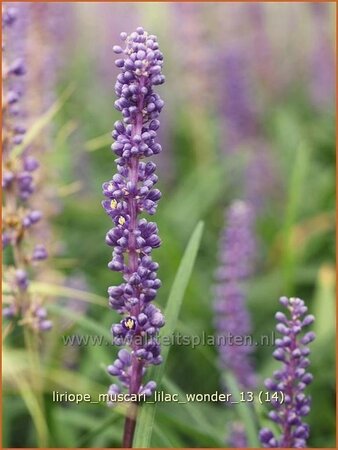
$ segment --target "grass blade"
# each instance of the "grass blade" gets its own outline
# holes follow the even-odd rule
[[[90,292],[72,288],[65,286],[42,282],[33,281],[35,282],[31,282],[31,289],[33,293],[35,293],[57,297],[63,297],[67,298],[80,300],[97,305],[104,307],[107,307],[107,299],[96,294]]]
[[[189,418],[189,424],[193,423],[196,428],[202,433],[207,436],[210,436],[214,442],[218,446],[222,446],[223,442],[215,435],[215,429],[208,422],[208,418],[206,418],[202,411],[199,410],[198,405],[187,402],[188,403],[181,404]],[[163,384],[167,392],[173,394],[178,394],[180,398],[184,398],[184,393],[175,383],[164,376],[163,379]]]
[[[109,415],[107,419],[101,422],[98,426],[91,430],[83,436],[82,437],[80,441],[77,445],[78,448],[83,448],[90,444],[95,437],[99,435],[108,428],[112,428],[110,427],[120,418],[118,415],[114,414],[115,415]]]
[[[298,147],[296,152],[295,159],[289,182],[288,196],[282,233],[283,237],[283,246],[282,265],[284,272],[285,281],[284,286],[285,292],[292,291],[294,282],[295,273],[297,266],[297,259],[299,254],[299,250],[297,244],[295,247],[292,237],[293,228],[298,218],[302,196],[308,171],[309,155],[310,150],[306,144],[303,141]]]
[[[246,155],[242,155],[237,161],[226,160],[226,164],[210,164],[206,167],[200,168],[189,174],[173,193],[171,197],[166,204],[163,213],[166,223],[174,224],[175,231],[185,238],[187,230],[190,230],[199,219],[205,216],[210,207],[216,203],[225,196],[234,182],[234,178],[240,174],[245,160]],[[208,172],[208,177],[203,176]],[[171,214],[174,209],[176,214]]]
[[[75,87],[72,84],[65,89],[65,90],[61,95],[49,109],[37,120],[27,132],[24,137],[23,142],[15,147],[12,152],[13,157],[17,157],[33,142],[46,126],[50,123],[53,118],[60,110],[73,92]]]
[[[104,134],[96,137],[89,140],[85,143],[85,150],[89,152],[92,152],[103,148],[111,145],[111,139],[112,141],[111,133],[106,133]]]
[[[184,296],[194,265],[197,254],[199,248],[203,230],[203,224],[201,221],[195,229],[185,251],[172,286],[165,311],[166,325],[164,331],[169,337],[175,330],[177,321]],[[156,408],[156,404],[152,405],[144,404],[141,409],[139,415],[134,440],[134,447],[141,448],[149,448],[154,424]],[[166,346],[162,348],[163,363],[152,370],[150,376],[159,386],[163,374],[170,347]]]
[[[87,331],[94,333],[94,338],[96,334],[101,339],[106,339],[108,343],[112,340],[110,330],[108,330],[104,327],[88,317],[78,314],[78,312],[72,311],[60,305],[52,304],[48,306],[48,310],[55,314],[65,318],[70,319]]]
[[[259,448],[260,446],[258,439],[258,432],[254,415],[254,411],[250,404],[243,402],[239,402],[236,406],[239,416],[242,421],[245,428],[247,438],[248,442],[248,448]],[[240,393],[241,391],[235,379],[231,373],[225,373],[224,376],[225,383],[229,391],[237,401],[240,399]]]
[[[49,434],[42,406],[39,401],[34,390],[29,382],[26,377],[21,374],[11,370],[11,366],[7,364],[6,360],[6,367],[10,373],[10,377],[12,382],[13,382],[20,393],[22,399],[25,404],[30,415],[36,431],[38,441],[41,447],[48,447],[48,438]]]
[[[317,282],[314,306],[314,310],[313,312],[316,318],[313,328],[316,334],[316,339],[314,342],[314,346],[323,345],[323,343],[333,343],[335,334],[335,314],[336,316],[335,287],[336,282],[335,275],[335,267],[328,264],[325,264],[320,268]],[[318,353],[316,354],[320,355],[323,353]]]

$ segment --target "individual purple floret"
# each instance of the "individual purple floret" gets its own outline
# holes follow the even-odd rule
[[[2,23],[3,27],[12,25],[15,21],[17,16],[17,12],[16,8],[11,7],[7,7],[7,8],[3,10],[2,15]]]
[[[164,83],[162,72],[163,56],[159,49],[156,36],[149,34],[140,27],[133,34],[120,33],[125,46],[114,46],[113,50],[119,56],[115,63],[121,70],[115,85],[116,100],[115,108],[122,113],[123,120],[115,123],[112,135],[115,141],[111,148],[117,156],[116,162],[118,171],[109,182],[103,183],[103,192],[106,198],[102,204],[115,226],[107,233],[106,243],[113,248],[112,260],[107,266],[114,271],[121,272],[125,281],[118,286],[112,286],[108,289],[110,306],[123,316],[121,322],[112,326],[113,342],[118,345],[129,344],[130,350],[121,350],[116,361],[107,369],[110,374],[118,377],[119,381],[132,394],[144,393],[151,395],[156,386],[154,382],[142,387],[142,378],[148,365],[161,363],[160,347],[156,337],[164,322],[163,316],[159,309],[149,302],[154,300],[161,283],[157,276],[158,264],[151,259],[152,250],[160,246],[157,224],[140,217],[141,213],[154,214],[161,195],[160,191],[154,187],[158,179],[155,173],[156,165],[152,162],[143,162],[144,158],[153,156],[161,152],[161,145],[155,141],[159,124],[158,117],[164,104],[159,95],[154,92],[153,87]],[[130,443],[133,434],[134,424],[126,421],[125,440]]]
[[[233,336],[249,336],[251,329],[250,317],[246,305],[246,298],[243,283],[252,274],[255,251],[255,241],[253,235],[253,227],[254,219],[252,209],[245,201],[235,201],[227,212],[227,225],[221,238],[219,259],[220,266],[216,273],[215,302],[214,308],[215,314],[215,324],[219,343],[223,337],[225,342],[221,342],[218,347],[221,367],[232,372],[240,386],[244,388],[252,388],[255,384],[255,376],[250,361],[251,345],[236,345]]]
[[[26,131],[25,127],[20,123],[19,105],[22,95],[22,87],[15,80],[22,77],[26,74],[26,67],[24,61],[7,51],[7,47],[3,45],[4,51],[2,81],[3,83],[4,101],[2,105],[3,125],[2,143],[3,151],[3,176],[2,185],[4,192],[3,223],[2,237],[3,247],[12,252],[13,267],[6,267],[5,275],[11,292],[8,303],[3,311],[4,317],[11,319],[20,319],[20,324],[26,324],[36,331],[45,331],[50,328],[51,322],[35,314],[42,309],[29,293],[29,266],[31,261],[41,261],[47,258],[46,248],[41,244],[36,245],[34,249],[29,248],[31,244],[30,228],[39,222],[42,216],[41,212],[32,208],[30,204],[30,198],[34,191],[34,172],[39,166],[37,161],[25,151],[18,151],[16,146],[21,144]],[[20,35],[20,29],[14,30],[19,12],[14,8],[4,6],[2,12],[2,20],[4,35],[7,40],[9,28]]]
[[[33,252],[32,259],[33,260],[37,261],[41,261],[47,259],[48,255],[46,250],[44,246],[40,244],[41,245],[36,245]]]
[[[28,277],[27,272],[21,269],[17,269],[19,270],[16,270],[16,283],[18,288],[22,291],[26,291],[28,287],[29,283],[28,281]]]
[[[281,297],[280,302],[288,311],[288,316],[282,312],[276,312],[276,319],[278,323],[276,327],[277,332],[281,334],[281,338],[275,340],[276,350],[272,353],[276,360],[282,362],[282,368],[274,372],[273,378],[265,380],[265,385],[269,391],[277,392],[283,396],[283,400],[271,400],[274,409],[269,413],[270,419],[277,424],[281,432],[280,436],[276,437],[270,429],[264,427],[260,432],[260,438],[264,447],[271,448],[279,447],[286,448],[305,448],[309,433],[309,426],[303,422],[303,417],[309,414],[311,399],[303,392],[312,381],[313,377],[307,370],[310,362],[308,357],[310,353],[308,346],[315,338],[315,334],[310,331],[304,333],[304,328],[313,323],[315,317],[307,314],[307,308],[302,299]]]
[[[38,306],[33,309],[32,314],[33,320],[35,324],[34,328],[39,330],[42,331],[49,331],[52,327],[52,323],[51,321],[47,319],[47,312],[45,308],[41,306]]]

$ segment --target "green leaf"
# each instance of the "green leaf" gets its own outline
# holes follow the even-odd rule
[[[199,408],[199,403],[195,404],[188,402],[181,404],[187,414],[189,418],[189,424],[193,427],[197,427],[198,431],[202,433],[207,436],[210,436],[216,444],[222,446],[223,443],[220,439],[218,442],[218,438],[215,434],[215,429],[209,424],[208,420],[203,413]],[[167,391],[172,394],[178,394],[180,398],[184,398],[185,394],[175,383],[164,376],[163,379],[163,384]]]
[[[92,139],[87,141],[85,144],[85,150],[89,152],[92,152],[108,146],[111,145],[112,137],[111,138],[111,133],[106,133],[104,134],[96,137]]]
[[[50,123],[53,118],[60,110],[73,92],[74,90],[74,85],[72,84],[65,89],[65,90],[52,106],[37,120],[27,132],[24,137],[23,142],[15,147],[12,152],[13,157],[18,157],[25,149],[29,145],[35,140],[46,126]]]
[[[177,445],[177,443],[173,441],[172,437],[168,437],[168,433],[164,432],[162,427],[158,426],[155,422],[154,427],[154,434],[157,435],[161,442],[161,446],[165,448],[169,448],[180,447],[180,445]]]
[[[214,358],[214,354],[210,351],[211,347],[203,345],[199,345],[195,347],[195,349],[199,354],[201,356],[205,359],[205,362],[209,365],[215,370],[219,370],[217,359]],[[198,333],[197,329],[191,327],[191,325],[180,321],[178,321],[177,329],[183,334],[185,335],[194,336],[198,335]]]
[[[94,438],[100,434],[108,428],[111,428],[112,424],[116,422],[116,421],[121,417],[115,414],[111,414],[97,426],[93,428],[85,434],[82,437],[80,441],[77,445],[78,448],[83,448],[90,444]]]
[[[97,305],[104,307],[108,306],[107,305],[107,301],[105,298],[93,293],[77,289],[71,288],[65,286],[42,282],[32,281],[30,285],[31,292],[45,295],[57,297],[63,297],[80,300]]]
[[[67,370],[50,368],[51,369],[46,370],[44,376],[45,380],[58,388],[64,389],[73,393],[77,393],[81,394],[90,393],[92,397],[96,402],[100,394],[106,393],[106,386],[93,381],[89,379],[85,376],[78,373]],[[99,406],[104,406],[104,403],[98,403]],[[118,408],[114,409],[118,411]],[[122,412],[122,407],[120,409]]]
[[[194,265],[197,254],[199,248],[203,230],[203,224],[201,221],[195,229],[189,242],[180,264],[170,292],[165,312],[166,325],[164,329],[165,334],[170,337],[175,331],[179,313],[185,293]],[[149,448],[154,424],[156,408],[156,404],[152,405],[144,404],[141,408],[138,419],[134,440],[134,446],[138,448]],[[170,348],[170,346],[164,346],[162,349],[163,363],[155,368],[151,371],[150,378],[156,382],[159,387],[161,381]]]
[[[245,150],[237,160],[228,160],[224,163],[217,164],[210,164],[202,168],[198,168],[186,177],[178,186],[171,196],[167,201],[163,211],[163,216],[168,224],[174,224],[174,230],[185,238],[187,232],[192,229],[197,220],[205,215],[212,205],[216,203],[221,199],[224,201],[224,196],[231,188],[236,176],[238,177],[246,159]],[[175,210],[175,214],[171,213]]]
[[[48,438],[49,434],[42,405],[40,403],[36,393],[29,382],[26,377],[13,371],[12,370],[11,375],[12,381],[16,386],[28,410],[34,424],[35,429],[37,434],[37,439],[41,447],[48,447]]]
[[[329,341],[333,342],[335,333],[335,318],[336,314],[335,309],[336,302],[335,285],[335,271],[334,266],[328,265],[323,265],[320,269],[318,277],[314,302],[314,314],[316,319],[313,328],[316,334],[316,339],[314,342],[314,346],[316,346]]]
[[[158,417],[161,421],[162,429],[169,425],[171,429],[172,428],[178,431],[191,439],[192,438],[196,440],[199,443],[200,447],[207,448],[214,448],[218,446],[222,447],[224,443],[220,443],[215,437],[216,436],[211,437],[202,432],[199,428],[193,427],[191,423],[184,420],[180,420],[180,418],[175,416],[175,414],[166,413],[166,412],[162,410]]]
[[[282,265],[284,272],[284,276],[285,282],[284,286],[285,292],[289,291],[292,292],[294,281],[295,272],[297,265],[297,259],[299,256],[299,249],[295,246],[292,238],[293,236],[293,227],[297,220],[301,206],[301,202],[304,189],[306,177],[308,172],[310,149],[303,141],[297,149],[293,166],[289,182],[288,197],[282,233],[283,237],[283,246]]]
[[[240,402],[235,405],[238,412],[239,416],[242,421],[245,428],[247,438],[248,442],[248,448],[259,448],[260,446],[258,439],[258,432],[254,415],[254,411],[252,407],[249,403],[244,402]],[[231,373],[225,373],[224,376],[224,380],[228,390],[236,400],[240,400],[240,393],[241,391],[234,377]]]
[[[67,318],[72,320],[88,331],[92,332],[100,337],[102,336],[110,342],[112,338],[110,331],[93,320],[87,317],[76,312],[72,312],[69,308],[55,304],[48,305],[48,310],[58,315],[63,316]]]

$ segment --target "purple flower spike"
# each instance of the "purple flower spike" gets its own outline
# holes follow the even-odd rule
[[[4,102],[2,104],[3,126],[3,179],[2,184],[4,191],[4,212],[2,242],[7,251],[12,253],[13,267],[6,267],[5,274],[13,291],[13,295],[9,296],[9,306],[4,308],[3,315],[7,319],[21,318],[20,324],[31,327],[35,331],[48,331],[51,327],[51,322],[47,320],[45,311],[40,305],[40,301],[30,294],[29,284],[29,266],[32,261],[41,261],[47,258],[47,253],[43,245],[36,245],[33,251],[30,247],[32,240],[29,229],[39,222],[42,216],[41,212],[32,208],[30,199],[35,189],[34,171],[39,167],[38,161],[29,154],[31,150],[26,148],[17,154],[13,151],[15,146],[21,144],[26,131],[25,127],[16,121],[22,116],[20,106],[23,90],[17,80],[25,76],[26,68],[24,60],[4,45],[4,52],[2,78]],[[7,41],[7,33],[12,30],[19,40],[21,36],[20,21],[16,9],[6,6],[2,9],[2,19],[5,45]],[[44,311],[44,318],[41,317],[41,311]],[[37,316],[36,311],[40,311]]]
[[[122,113],[122,120],[116,121],[112,135],[115,141],[111,148],[116,155],[117,172],[110,181],[103,184],[103,193],[107,199],[101,203],[115,226],[106,234],[106,243],[113,248],[112,259],[108,265],[111,270],[121,272],[125,281],[118,286],[113,286],[108,289],[110,306],[123,316],[121,322],[112,326],[113,342],[118,345],[129,344],[131,351],[121,350],[115,363],[108,367],[108,372],[117,378],[130,394],[141,394],[150,395],[155,387],[152,381],[142,387],[142,379],[147,367],[161,362],[160,347],[156,339],[159,330],[164,324],[164,319],[159,309],[150,303],[155,297],[161,283],[157,276],[158,264],[151,259],[152,250],[161,244],[156,223],[147,221],[139,216],[144,213],[154,215],[161,195],[160,191],[154,187],[158,179],[155,173],[156,165],[152,162],[142,161],[161,152],[161,145],[156,142],[157,131],[160,124],[158,118],[164,103],[153,88],[164,83],[162,72],[163,56],[160,51],[156,36],[149,34],[140,27],[132,34],[121,33],[123,47],[114,46],[113,50],[119,56],[115,63],[120,70],[115,86],[116,99],[115,108]],[[135,425],[127,418],[125,433],[125,443],[131,442]],[[112,385],[110,391],[116,392],[116,385]]]
[[[250,360],[251,346],[245,345],[236,345],[236,342],[231,342],[231,337],[238,336],[244,337],[249,335],[251,330],[250,317],[245,304],[245,293],[243,283],[252,273],[255,250],[255,242],[253,236],[253,225],[254,219],[251,207],[243,201],[235,201],[228,210],[227,217],[227,226],[221,239],[220,252],[220,267],[216,273],[215,302],[214,306],[215,316],[215,325],[220,343],[222,337],[226,341],[219,345],[220,364],[223,369],[229,370],[233,373],[242,388],[252,388],[256,382]]]
[[[305,448],[309,433],[309,426],[302,420],[310,411],[311,397],[304,395],[304,390],[312,381],[313,375],[306,371],[310,363],[308,357],[310,352],[307,345],[315,339],[315,335],[312,331],[304,333],[304,328],[313,323],[314,319],[313,315],[306,315],[307,311],[304,301],[298,298],[281,297],[279,302],[289,311],[289,317],[280,311],[275,315],[278,322],[276,329],[282,336],[275,341],[276,349],[273,354],[275,359],[282,362],[282,368],[274,372],[273,378],[265,381],[266,388],[273,392],[283,393],[283,401],[271,400],[274,409],[269,413],[269,417],[277,424],[281,431],[280,437],[276,438],[271,430],[264,428],[260,431],[260,438],[264,447],[269,448],[274,447]]]
[[[253,106],[255,104],[250,97],[250,86],[247,75],[248,57],[244,48],[241,46],[228,49],[221,61],[224,84],[220,98],[221,102],[220,109],[226,123],[226,129],[225,140],[227,144],[226,147],[230,153],[236,151],[240,145],[252,138],[255,134],[258,126],[257,121],[257,115]]]

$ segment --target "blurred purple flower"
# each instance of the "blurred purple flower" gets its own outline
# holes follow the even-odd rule
[[[20,144],[22,140],[22,137],[25,132],[25,128],[20,124],[13,120],[20,113],[19,103],[23,92],[22,81],[22,76],[26,74],[26,67],[23,59],[17,56],[15,49],[11,50],[12,44],[8,49],[8,44],[9,35],[12,40],[12,34],[20,17],[19,9],[10,6],[2,6],[2,22],[4,39],[3,50],[3,70],[2,74],[3,92],[4,101],[2,106],[3,116],[3,135],[2,139],[3,147],[3,151],[6,152],[8,146]],[[17,41],[20,41],[20,33],[18,33]]]
[[[16,8],[7,6],[6,7],[2,7],[4,8],[2,14],[2,25],[3,27],[7,26],[11,26],[15,21],[17,17],[17,12]]]
[[[248,23],[248,30],[245,39],[247,40],[246,45],[249,52],[248,59],[248,63],[250,74],[257,82],[256,90],[259,86],[264,92],[264,96],[269,98],[277,93],[279,80],[274,68],[273,52],[271,38],[267,30],[268,22],[266,12],[268,6],[261,2],[250,2],[242,4],[244,14],[246,14]],[[257,92],[255,100],[257,103]]]
[[[314,37],[313,49],[311,57],[310,80],[310,84],[312,97],[317,107],[322,108],[330,107],[330,111],[334,109],[335,87],[335,61],[334,44],[330,40],[328,29],[330,25],[330,13],[329,9],[330,5],[327,3],[313,3],[309,5],[313,14],[314,25],[313,29]]]
[[[244,196],[246,201],[251,205],[256,219],[271,203],[271,201],[280,200],[283,193],[283,188],[278,166],[273,158],[273,156],[264,142],[252,142],[247,167],[245,168],[243,184],[244,186]]]
[[[283,400],[272,398],[271,403],[274,409],[269,414],[270,419],[277,424],[281,432],[280,437],[275,437],[274,433],[268,428],[263,428],[260,433],[261,443],[268,448],[284,447],[291,448],[305,448],[307,439],[309,435],[309,426],[302,420],[310,411],[310,397],[304,394],[304,390],[312,382],[313,376],[306,370],[310,363],[308,357],[310,353],[308,346],[315,338],[315,334],[311,331],[304,334],[304,328],[313,323],[314,319],[313,315],[306,315],[307,309],[302,299],[281,297],[279,302],[288,310],[289,318],[282,312],[276,312],[277,323],[276,328],[277,332],[281,334],[281,338],[276,340],[275,344],[276,348],[273,354],[274,358],[282,363],[282,368],[274,372],[273,379],[267,379],[264,384],[269,391],[283,394]]]
[[[246,299],[243,283],[252,274],[255,255],[255,242],[253,232],[254,217],[251,207],[243,201],[235,201],[227,212],[227,225],[221,238],[219,260],[220,266],[216,273],[215,302],[214,306],[216,330],[219,338],[224,337],[226,342],[218,347],[221,368],[231,371],[242,388],[252,388],[257,383],[250,359],[251,347],[247,345],[238,345],[234,342],[226,341],[231,336],[240,336],[244,337],[250,335],[251,330],[250,317],[245,303]]]
[[[46,250],[42,244],[36,246],[31,257],[26,254],[26,248],[30,242],[29,229],[41,219],[41,212],[32,208],[30,198],[34,191],[34,183],[33,172],[38,168],[38,162],[25,151],[16,154],[12,151],[21,143],[26,130],[22,125],[17,123],[19,107],[13,112],[12,105],[17,106],[21,99],[22,91],[12,79],[21,78],[26,74],[26,67],[24,61],[20,58],[13,57],[13,52],[9,50],[7,46],[8,29],[16,27],[19,14],[19,9],[6,6],[2,10],[3,24],[3,29],[5,37],[5,57],[3,61],[3,73],[2,77],[5,102],[2,106],[3,122],[3,187],[5,194],[4,199],[3,238],[3,247],[11,247],[15,271],[15,277],[11,276],[12,268],[9,268],[9,274],[10,286],[13,290],[13,295],[9,296],[10,302],[9,306],[4,309],[3,313],[5,317],[10,319],[18,317],[22,318],[22,324],[27,324],[35,330],[45,331],[51,327],[45,318],[41,319],[41,308],[28,292],[29,282],[27,270],[31,262],[45,259],[47,255]],[[20,42],[20,28],[17,27],[15,35]],[[15,48],[15,44],[9,48]]]
[[[246,448],[248,447],[248,443],[246,435],[245,429],[242,423],[238,422],[231,422],[228,428],[230,428],[228,430],[229,434],[228,441],[229,448]]]
[[[248,59],[245,49],[241,46],[234,46],[227,49],[223,58],[220,62],[222,69],[222,82],[223,82],[220,108],[221,114],[225,122],[224,140],[227,151],[232,152],[239,146],[255,136],[258,126],[255,105],[250,88],[248,65]]]
[[[30,67],[27,78],[27,87],[30,91],[30,95],[27,99],[27,108],[30,113],[29,119],[33,123],[55,100],[55,90],[58,78],[61,73],[63,62],[68,60],[65,54],[65,49],[69,46],[72,41],[70,35],[75,23],[71,25],[73,17],[72,11],[74,7],[72,3],[43,2],[33,3],[27,3],[25,14],[28,22],[27,29],[27,38],[25,47],[25,51],[27,59],[30,63]],[[41,145],[40,141],[40,145],[44,150],[47,145]]]
[[[16,281],[18,288],[22,291],[23,291],[27,290],[28,286],[28,277],[26,271],[25,271],[22,269],[17,269],[16,272]]]
[[[175,26],[175,32],[179,34],[179,39],[175,40],[178,46],[176,56],[176,62],[177,66],[180,70],[180,76],[183,77],[184,89],[180,91],[186,98],[193,110],[202,111],[208,113],[213,106],[217,94],[210,88],[210,84],[216,81],[216,73],[210,70],[210,67],[214,66],[218,55],[212,45],[212,40],[208,33],[208,28],[205,19],[209,11],[208,5],[191,3],[182,3],[178,2],[171,5],[173,16],[173,23]]]
[[[185,107],[179,112],[176,107],[174,116],[179,124],[184,121],[192,152],[194,152],[197,165],[204,167],[215,159],[216,153],[211,127],[215,125],[215,120],[217,113],[215,106],[218,95],[217,82],[219,53],[214,45],[214,41],[209,29],[208,23],[210,10],[207,4],[185,3],[176,2],[171,5],[173,14],[172,21],[172,33],[179,34],[173,42],[173,47],[175,62],[172,69],[176,71],[173,76],[179,81],[182,87],[178,91],[184,98]],[[216,87],[212,90],[210,86]]]

